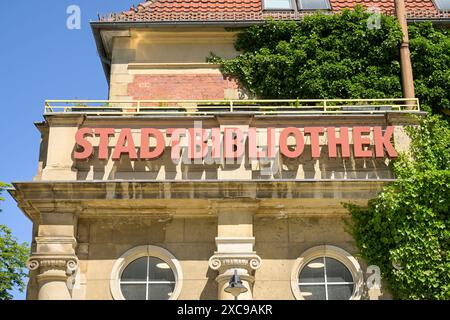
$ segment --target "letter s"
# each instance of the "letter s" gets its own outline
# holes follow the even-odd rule
[[[93,130],[89,128],[82,128],[77,131],[77,132],[75,136],[76,144],[77,145],[74,154],[74,158],[77,160],[85,160],[89,158],[92,155],[93,151],[93,147],[91,143],[85,139],[85,136],[88,135],[93,136]],[[76,150],[78,146],[80,146],[84,149],[81,153]]]

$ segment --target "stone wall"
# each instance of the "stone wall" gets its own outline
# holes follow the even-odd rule
[[[260,218],[255,220],[254,230],[256,242],[255,249],[263,262],[260,269],[256,273],[255,277],[254,298],[259,299],[291,300],[294,299],[291,287],[291,274],[295,261],[307,250],[313,247],[323,245],[333,245],[341,248],[354,255],[357,253],[353,239],[344,229],[344,221],[342,217],[307,217],[303,218],[278,219],[274,218]],[[364,262],[360,260],[360,264],[364,265]]]
[[[111,67],[109,99],[114,100],[149,99],[153,100],[176,99],[201,99],[239,99],[240,95],[236,81],[224,78],[217,65],[207,63],[207,59],[212,53],[225,58],[231,58],[238,54],[234,48],[235,32],[229,32],[222,28],[189,28],[182,30],[173,29],[148,31],[132,30],[125,36],[112,36],[110,42],[110,49],[112,58]]]
[[[179,218],[168,221],[159,221],[148,218],[130,219],[121,219],[84,219],[79,221],[77,238],[78,242],[77,256],[80,260],[78,273],[72,294],[73,299],[108,300],[112,299],[110,286],[111,272],[115,261],[125,252],[137,246],[150,244],[167,249],[179,260],[184,276],[183,286],[179,300],[218,300],[217,272],[209,268],[208,261],[216,250],[215,239],[217,231],[217,218],[183,219]],[[312,217],[281,219],[255,217],[253,224],[255,243],[255,250],[262,260],[261,267],[255,273],[255,282],[253,288],[253,299],[258,300],[270,299],[279,300],[295,300],[291,286],[291,274],[297,259],[308,249],[325,244],[339,247],[357,257],[358,252],[351,236],[346,230],[344,217]],[[28,292],[28,299],[36,299],[37,291],[32,278]],[[383,289],[381,299],[390,299],[389,293]],[[367,270],[367,264],[358,258],[363,271]],[[367,299],[367,288],[364,288],[363,299]],[[364,282],[368,275],[364,273]]]

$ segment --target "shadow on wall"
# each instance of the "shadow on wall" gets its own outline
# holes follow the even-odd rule
[[[206,276],[208,280],[205,285],[205,286],[202,291],[199,299],[202,300],[217,300],[218,289],[218,285],[215,279],[216,279],[217,275],[218,275],[217,271],[211,270],[213,269],[208,269]]]
[[[109,148],[109,160],[98,160],[98,148],[94,148],[94,155],[89,160],[83,161],[73,159],[73,170],[77,172],[77,180],[89,181],[94,180],[199,180],[220,180],[219,171],[227,172],[227,176],[247,174],[254,180],[275,179],[363,179],[390,179],[395,177],[389,166],[389,161],[381,158],[342,158],[339,153],[337,158],[329,158],[327,148],[322,146],[320,159],[312,159],[311,154],[311,146],[307,145],[302,157],[291,159],[284,156],[279,156],[269,164],[264,164],[258,161],[250,161],[247,156],[238,163],[221,165],[217,164],[187,164],[183,163],[175,164],[170,157],[171,148],[167,147],[163,155],[159,158],[151,161],[139,160],[132,160],[127,156],[123,156],[120,161],[111,161],[112,148]],[[374,150],[373,146],[369,149]]]

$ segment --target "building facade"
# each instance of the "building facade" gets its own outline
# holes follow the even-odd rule
[[[124,12],[103,17],[91,25],[110,88],[108,101],[46,101],[44,121],[35,124],[42,135],[38,171],[32,182],[16,182],[11,193],[24,213],[33,221],[33,241],[27,299],[71,299],[210,300],[235,298],[226,289],[234,274],[238,274],[245,288],[237,299],[389,299],[389,293],[368,281],[374,269],[360,259],[353,239],[346,229],[348,213],[341,203],[350,202],[364,205],[394,178],[388,164],[398,153],[408,149],[409,140],[403,128],[412,122],[408,114],[421,112],[417,99],[387,99],[383,101],[329,101],[255,100],[236,81],[223,76],[217,66],[204,61],[211,51],[225,58],[239,55],[234,48],[236,32],[226,30],[231,26],[239,28],[263,21],[268,16],[283,19],[298,19],[316,9],[332,13],[360,2],[368,6],[377,6],[386,13],[393,13],[393,1],[331,1],[236,0],[222,1],[156,0],[143,3]],[[448,20],[448,2],[443,0],[430,1],[406,0],[408,19],[444,22]]]

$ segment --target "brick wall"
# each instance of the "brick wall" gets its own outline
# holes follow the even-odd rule
[[[133,82],[128,85],[128,95],[134,99],[147,99],[151,100],[166,99],[184,99],[188,100],[205,99],[219,99],[230,98],[226,92],[237,91],[238,87],[237,83],[232,79],[227,78],[219,74],[157,74],[155,75],[136,75]]]

